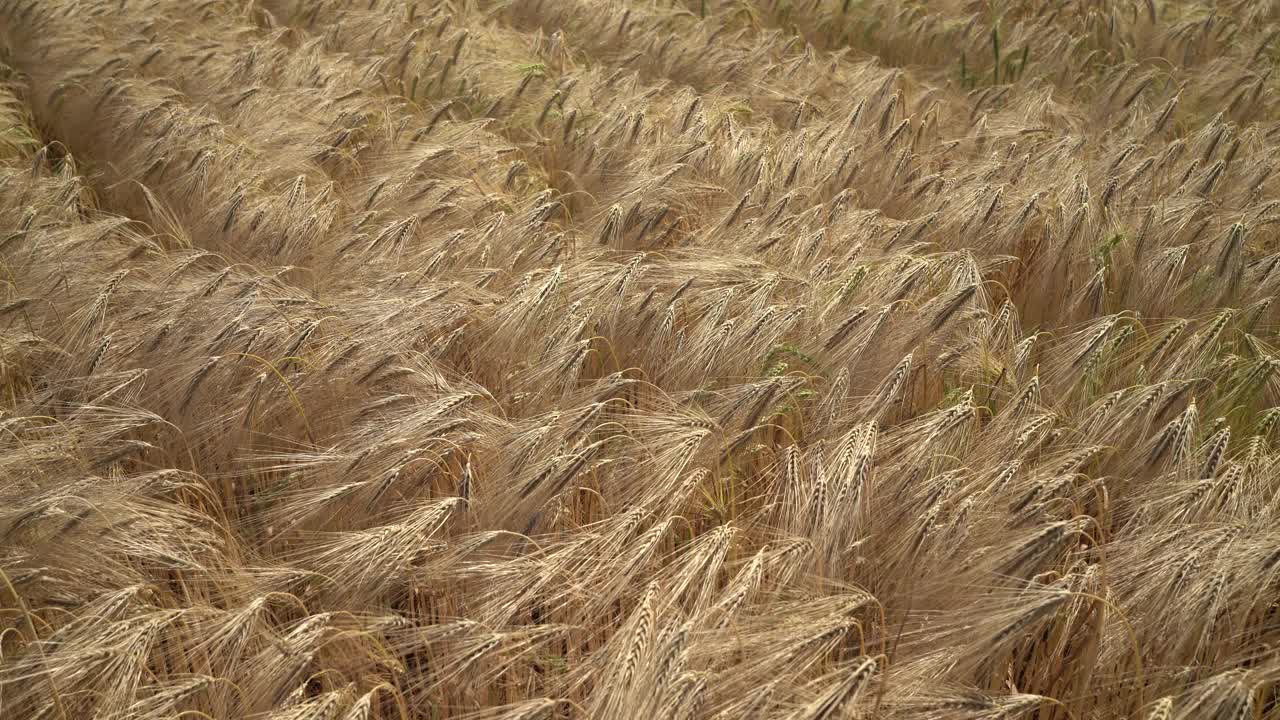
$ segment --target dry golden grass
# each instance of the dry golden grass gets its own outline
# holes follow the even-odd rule
[[[0,693],[0,717],[57,719],[653,718],[1280,719],[1280,414],[1279,123],[1280,4],[1258,0],[909,0],[0,0],[0,13]]]

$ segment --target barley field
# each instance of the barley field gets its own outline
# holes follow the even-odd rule
[[[6,720],[705,719],[1280,719],[1280,241],[1280,1],[1249,0],[0,0],[0,716]]]

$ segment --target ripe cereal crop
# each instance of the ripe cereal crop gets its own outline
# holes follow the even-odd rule
[[[567,720],[571,719],[1280,720],[1280,307],[1280,3],[1253,0],[0,0],[0,718],[19,720]]]

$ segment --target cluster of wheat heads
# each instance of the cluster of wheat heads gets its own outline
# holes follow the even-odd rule
[[[1111,2],[808,0],[0,0],[0,391],[0,717],[20,719],[661,718],[1280,719],[1280,350],[1273,348],[1280,288],[1280,154],[1280,5],[1256,0]]]

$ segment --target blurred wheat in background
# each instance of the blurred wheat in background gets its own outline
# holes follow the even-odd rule
[[[1280,719],[1280,351],[1276,347],[1280,206],[1280,2],[1249,0],[1,0],[0,13],[0,718],[127,720],[822,718],[952,719]]]

